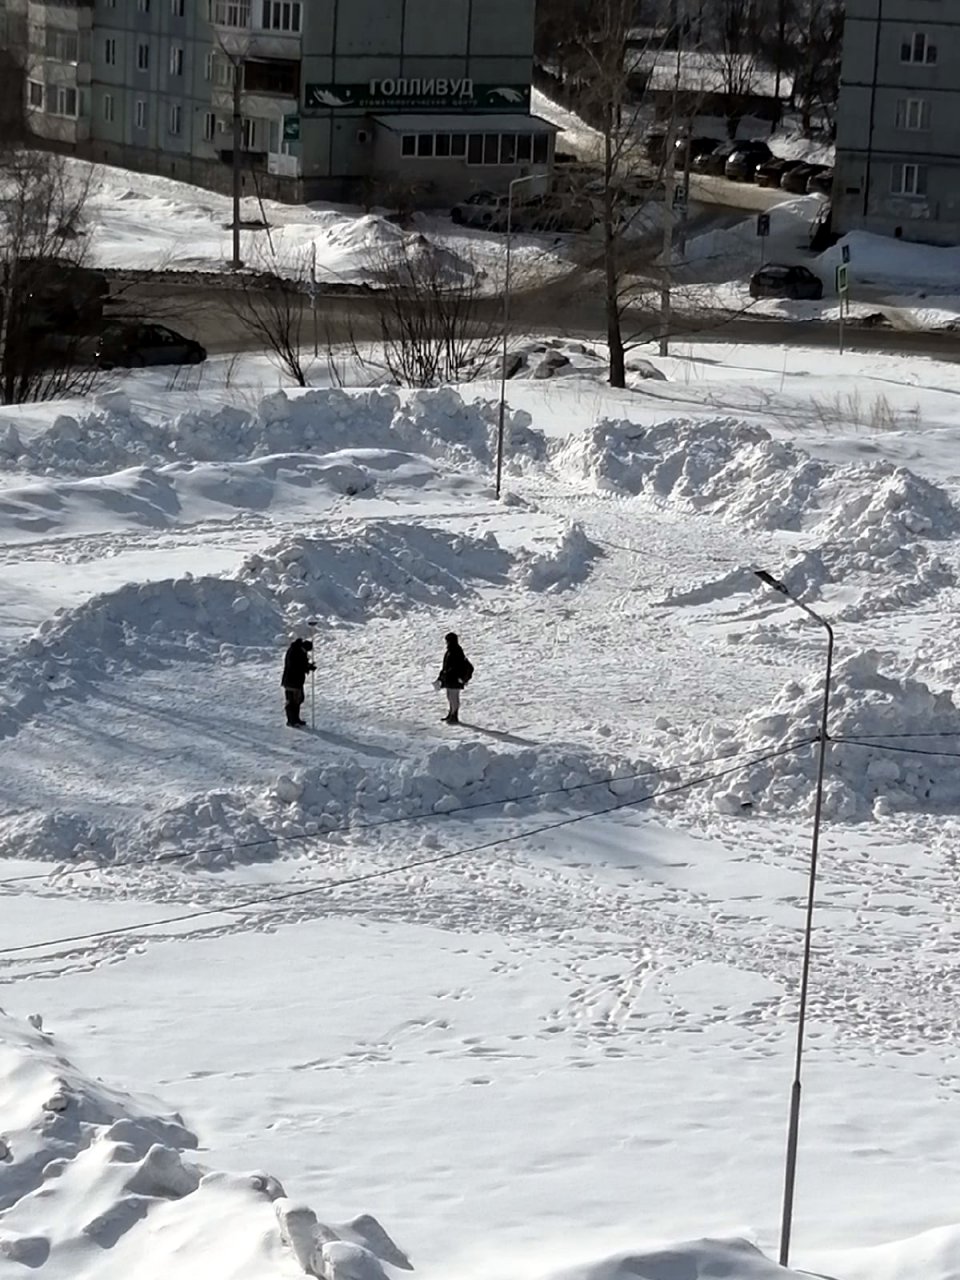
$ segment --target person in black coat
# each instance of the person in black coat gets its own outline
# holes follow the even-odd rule
[[[444,722],[450,724],[459,724],[460,693],[473,676],[474,669],[461,647],[456,633],[451,632],[445,636],[446,648],[440,673],[437,680],[437,686],[446,690],[449,710]]]
[[[291,727],[305,727],[306,722],[300,717],[300,710],[304,701],[304,687],[307,674],[315,670],[315,666],[310,657],[313,647],[312,641],[297,638],[291,643],[286,652],[281,682],[285,695],[286,723]]]

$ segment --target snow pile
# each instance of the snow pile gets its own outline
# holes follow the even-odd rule
[[[823,278],[832,279],[842,260],[842,247],[847,246],[850,251],[851,272],[858,283],[885,284],[911,290],[928,289],[932,291],[957,293],[960,289],[960,247],[940,247],[859,231],[850,233],[816,259],[816,269]]]
[[[563,531],[555,544],[547,553],[533,554],[528,557],[520,579],[529,590],[540,592],[549,591],[558,592],[577,586],[588,578],[595,561],[605,554],[597,544],[591,541],[579,523],[571,522]]]
[[[296,625],[312,616],[356,623],[373,616],[396,617],[416,606],[448,607],[473,592],[472,583],[505,585],[513,560],[490,532],[481,538],[459,535],[423,526],[380,521],[319,539],[299,537],[247,557],[237,574],[240,580],[268,593]]]
[[[947,539],[960,535],[960,511],[943,489],[904,468],[883,462],[863,470],[863,484],[841,496],[837,505],[817,527],[820,534],[850,542],[854,548],[882,559],[893,555],[918,538]]]
[[[760,529],[799,529],[829,469],[792,446],[772,438],[764,429],[729,418],[718,417],[699,422],[675,417],[646,428],[626,420],[600,419],[590,432],[564,442],[554,456],[554,465],[563,473],[592,481],[598,489],[669,500],[697,510],[705,510]]]
[[[714,1280],[718,1277],[729,1277],[733,1280],[785,1280],[805,1274],[784,1269],[767,1257],[753,1244],[743,1239],[703,1239],[678,1243],[667,1248],[618,1254],[606,1259],[577,1264],[551,1273],[550,1280]]]
[[[156,1102],[119,1093],[76,1070],[35,1016],[27,1027],[0,1011],[0,1113],[4,1127],[0,1145],[0,1270],[19,1275],[29,1272],[61,1280],[94,1280],[100,1276],[128,1275],[150,1280],[185,1272],[242,1280],[261,1280],[263,1276],[305,1274],[335,1280],[385,1280],[387,1266],[410,1270],[410,1262],[375,1219],[366,1214],[343,1226],[327,1226],[309,1209],[291,1203],[278,1180],[262,1173],[240,1176],[209,1172],[186,1157],[199,1143],[177,1115],[162,1115]]]
[[[869,650],[843,661],[834,670],[828,731],[832,739],[825,785],[825,814],[835,820],[858,820],[900,809],[955,811],[960,807],[960,776],[949,758],[889,749],[914,748],[935,752],[942,742],[928,735],[960,733],[960,710],[949,693],[935,694],[923,681],[887,677],[879,670],[880,655]],[[769,708],[753,715],[734,727],[722,724],[704,725],[690,735],[663,728],[657,747],[665,757],[695,760],[727,753],[756,759],[782,750],[801,740],[818,738],[823,696],[822,680],[815,676],[805,683],[790,682]],[[789,751],[744,772],[705,785],[714,806],[725,814],[755,811],[799,815],[812,813],[817,747],[812,745]],[[840,742],[841,738],[876,739],[875,745],[866,747]],[[945,749],[954,751],[960,738],[949,738]]]
[[[0,445],[0,467],[43,473],[97,476],[135,466],[159,467],[174,462],[223,462],[287,454],[330,454],[361,449],[404,450],[466,465],[489,464],[495,448],[498,409],[496,402],[468,401],[452,388],[415,391],[404,400],[393,390],[374,389],[350,393],[337,389],[314,390],[292,398],[281,390],[262,399],[253,413],[228,405],[215,410],[195,409],[155,425],[136,413],[123,392],[99,396],[95,409],[82,418],[60,415],[51,426],[24,441],[11,425]],[[531,429],[529,413],[507,410],[508,456],[545,457],[543,435]]]
[[[757,223],[755,215],[731,227],[710,231],[693,238],[687,243],[684,261],[699,266],[735,266],[741,275],[744,263],[754,261],[757,247]],[[798,246],[807,246],[811,227],[823,203],[815,194],[786,200],[769,209],[770,232],[766,242],[767,261],[788,257],[794,261]]]

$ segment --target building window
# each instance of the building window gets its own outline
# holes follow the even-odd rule
[[[116,65],[117,46],[116,39],[111,37],[106,37],[104,44],[104,59],[106,64],[111,66]]]
[[[183,67],[184,51],[182,47],[178,46],[171,46],[170,53],[170,75],[178,77],[183,76]]]
[[[44,103],[44,84],[34,81],[28,81],[28,102],[30,107],[42,110]]]
[[[927,192],[927,170],[926,166],[913,163],[906,163],[893,167],[891,189],[894,194],[913,197],[925,196]]]
[[[145,130],[147,126],[147,105],[145,100],[137,100],[135,106],[135,127],[140,130]]]
[[[301,29],[301,3],[297,0],[262,0],[262,27],[266,30],[299,33]]]
[[[238,69],[234,63],[228,58],[214,54],[210,63],[211,77],[214,83],[220,87],[233,87]],[[241,85],[242,83],[242,67],[241,70]]]
[[[208,12],[209,20],[216,25],[235,28],[246,28],[250,26],[250,7],[249,0],[209,0]]]
[[[204,118],[203,137],[205,141],[209,142],[213,140],[216,130],[216,115],[212,112],[206,112]]]
[[[258,151],[258,124],[257,120],[247,117],[243,117],[241,125],[242,132],[241,143],[242,149],[249,151]]]
[[[184,0],[171,0],[171,13],[173,17],[179,18],[183,18],[185,11]]]
[[[45,34],[45,53],[47,58],[67,63],[77,63],[79,54],[79,36],[77,32],[62,30],[47,26]]]
[[[76,89],[60,85],[47,85],[47,109],[50,114],[61,117],[76,118],[78,114],[78,95]]]
[[[140,12],[146,13],[150,13],[150,0],[138,0],[138,8]]]
[[[896,125],[898,129],[913,131],[927,131],[930,127],[930,104],[928,100],[914,99],[901,99],[897,102]]]
[[[138,44],[137,53],[137,66],[139,71],[147,71],[149,68],[149,53],[150,51],[149,44],[142,42]]]
[[[928,38],[924,32],[915,32],[910,40],[901,43],[900,63],[929,64],[935,64],[937,60],[937,46],[929,42]]]
[[[182,130],[182,107],[178,104],[172,104],[169,109],[168,122],[168,132],[172,135],[180,135]]]
[[[410,158],[416,156],[416,135],[408,134],[401,137],[401,155],[406,158]]]
[[[105,94],[103,98],[102,105],[103,118],[105,122],[112,123],[115,118],[115,104],[113,95],[109,94]]]
[[[419,134],[417,137],[417,158],[432,158],[434,155],[434,134]]]

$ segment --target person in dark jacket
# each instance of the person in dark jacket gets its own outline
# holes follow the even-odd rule
[[[291,727],[305,727],[306,723],[300,716],[300,710],[304,701],[304,687],[307,674],[314,671],[315,667],[310,657],[314,645],[311,641],[298,638],[291,643],[286,652],[281,682],[285,694],[286,724]]]
[[[459,724],[460,692],[469,682],[474,672],[474,668],[464,653],[456,633],[451,632],[445,636],[446,648],[440,673],[437,680],[437,685],[446,690],[449,710],[444,722],[450,724]]]

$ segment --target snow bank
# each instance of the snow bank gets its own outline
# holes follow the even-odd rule
[[[684,257],[686,263],[700,265],[736,265],[738,275],[742,275],[745,262],[756,262],[757,248],[757,221],[754,215],[731,227],[707,232],[688,241]],[[767,262],[784,258],[795,260],[798,247],[808,245],[811,227],[823,204],[819,197],[812,195],[788,200],[769,208],[770,231],[765,248]]]
[[[957,292],[960,287],[960,247],[939,247],[858,231],[850,233],[817,258],[815,270],[825,279],[832,279],[842,260],[842,248],[845,244],[850,250],[850,270],[855,281],[901,287],[908,290],[928,289],[937,292]]]
[[[410,1262],[378,1222],[367,1214],[339,1227],[319,1222],[312,1210],[291,1204],[278,1180],[262,1173],[242,1176],[208,1172],[186,1156],[199,1142],[178,1115],[164,1115],[153,1101],[120,1093],[83,1075],[66,1059],[36,1016],[28,1027],[0,1011],[0,1112],[4,1129],[0,1143],[0,1272],[35,1273],[53,1280],[95,1280],[100,1276],[135,1275],[141,1280],[188,1274],[214,1276],[221,1280],[260,1280],[264,1275],[323,1275],[329,1280],[385,1280],[385,1265],[410,1270]]]
[[[100,397],[94,410],[80,419],[61,414],[50,427],[25,441],[11,426],[0,443],[0,468],[58,475],[98,476],[135,466],[159,467],[174,462],[224,462],[286,454],[329,454],[360,449],[403,450],[462,465],[490,464],[496,436],[497,404],[485,401],[466,401],[454,389],[444,388],[412,392],[403,403],[394,391],[384,389],[354,392],[333,389],[315,390],[290,398],[282,390],[262,399],[253,413],[230,405],[213,410],[192,410],[167,421],[152,424],[135,412],[123,392]],[[509,410],[506,424],[510,442],[509,456],[543,457],[546,453],[542,435],[532,430],[528,413]]]
[[[808,530],[826,539],[841,539],[883,558],[919,538],[949,539],[960,530],[960,509],[942,488],[886,461],[863,466],[834,464],[816,460],[794,445],[773,438],[765,429],[730,418],[719,417],[700,421],[672,418],[645,428],[627,420],[600,419],[591,431],[563,442],[553,454],[553,466],[565,476],[591,482],[598,490],[666,500],[758,529]]]
[[[590,540],[580,523],[572,522],[563,531],[554,546],[547,552],[528,556],[521,577],[522,582],[529,590],[541,592],[549,591],[558,592],[577,586],[588,578],[595,562],[605,554],[599,546]]]
[[[705,1280],[718,1277],[728,1277],[732,1280],[785,1280],[805,1273],[793,1272],[780,1266],[760,1252],[756,1246],[745,1239],[704,1239],[678,1243],[668,1248],[619,1254],[606,1259],[581,1264],[551,1273],[551,1280]]]
[[[886,734],[904,735],[891,740],[887,745],[937,750],[938,742],[926,735],[960,731],[960,710],[949,693],[935,693],[920,680],[887,677],[879,670],[880,655],[869,650],[841,662],[834,670],[829,728],[830,737],[874,738]],[[960,776],[949,758],[898,753],[881,748],[849,745],[834,741],[831,747],[825,787],[825,813],[834,820],[860,820],[903,808],[955,812],[960,806]],[[729,753],[747,753],[757,758],[819,733],[823,694],[822,679],[815,676],[803,683],[790,682],[770,706],[733,727],[725,724],[703,725],[690,735],[664,729],[656,745],[660,754],[692,760]],[[817,748],[812,745],[706,786],[696,794],[709,796],[712,806],[724,813],[735,814],[753,810],[794,816],[812,813]]]

